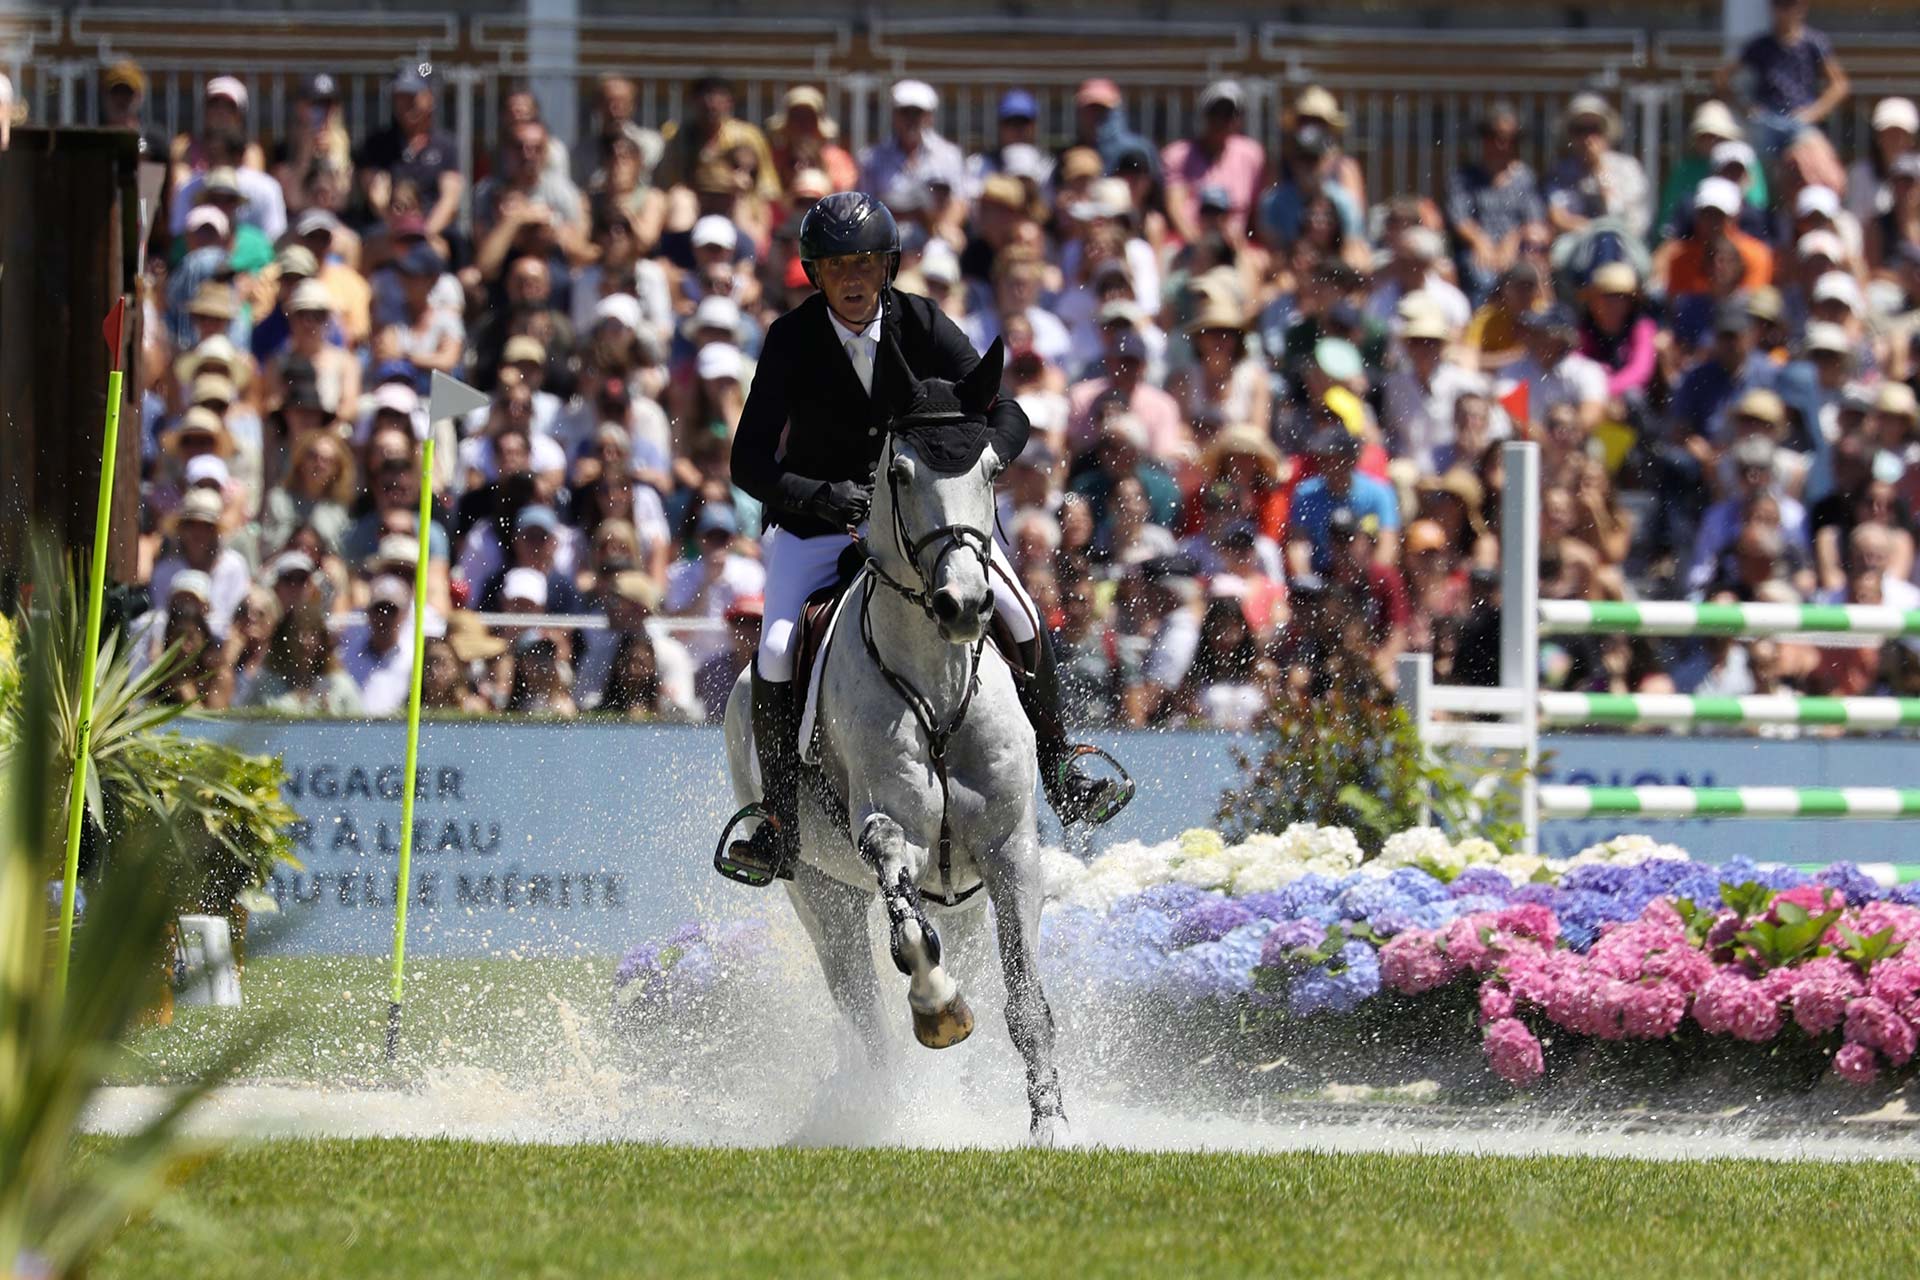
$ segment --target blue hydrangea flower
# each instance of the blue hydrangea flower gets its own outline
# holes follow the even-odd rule
[[[1449,887],[1424,870],[1416,867],[1398,867],[1390,873],[1387,880],[1402,897],[1416,904],[1429,904],[1445,900],[1449,895]]]
[[[1175,921],[1170,938],[1171,945],[1176,948],[1217,941],[1256,918],[1242,903],[1229,899],[1212,899],[1198,902],[1181,913]]]
[[[1205,900],[1219,900],[1219,895],[1186,883],[1170,882],[1151,887],[1116,904],[1115,911],[1153,910],[1175,916]]]
[[[1307,1016],[1320,1011],[1349,1012],[1380,990],[1380,976],[1376,951],[1366,943],[1355,941],[1345,945],[1337,957],[1326,965],[1314,967],[1295,979],[1289,989],[1288,1009],[1295,1016]]]
[[[1470,896],[1488,896],[1496,898],[1504,905],[1509,899],[1513,889],[1512,881],[1503,873],[1492,867],[1477,865],[1468,867],[1447,886],[1448,893],[1455,898]]]
[[[1887,891],[1879,882],[1865,873],[1855,863],[1835,862],[1815,874],[1813,879],[1816,884],[1837,890],[1842,893],[1849,904],[1858,904],[1883,898]]]
[[[1634,868],[1621,865],[1595,863],[1571,867],[1561,880],[1561,886],[1564,890],[1615,896],[1621,895],[1629,889],[1634,878]]]

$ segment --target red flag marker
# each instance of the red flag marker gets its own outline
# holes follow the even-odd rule
[[[115,301],[103,324],[103,335],[110,353],[111,367],[115,372],[123,370],[124,348],[124,331],[125,311],[127,299],[124,295]]]
[[[1527,381],[1518,381],[1508,390],[1499,396],[1499,402],[1514,423],[1517,438],[1524,439],[1531,438],[1530,421],[1530,390]]]

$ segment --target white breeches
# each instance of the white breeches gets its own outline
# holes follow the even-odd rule
[[[850,541],[843,533],[802,538],[777,527],[764,536],[762,549],[766,573],[762,630],[756,666],[762,679],[782,683],[794,679],[795,647],[798,621],[809,595],[835,581],[839,557]],[[996,611],[1017,641],[1024,643],[1037,637],[1037,611],[1018,580],[997,541],[992,544],[992,569],[988,576],[995,596]]]

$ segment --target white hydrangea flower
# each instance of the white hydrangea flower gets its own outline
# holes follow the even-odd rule
[[[1438,852],[1450,849],[1451,845],[1444,832],[1433,826],[1422,826],[1395,833],[1385,841],[1379,861],[1389,867],[1418,866],[1428,857]]]
[[[1490,841],[1483,837],[1473,836],[1460,841],[1456,847],[1457,851],[1468,865],[1486,865],[1498,863],[1502,856],[1500,850]]]
[[[1046,846],[1041,851],[1041,870],[1044,898],[1049,902],[1064,899],[1083,880],[1090,875],[1088,866],[1056,846]]]
[[[1531,882],[1536,874],[1547,866],[1547,860],[1536,855],[1512,854],[1501,858],[1494,865],[1517,886]]]
[[[1183,858],[1172,870],[1173,881],[1207,889],[1225,888],[1233,878],[1233,868],[1226,858],[1216,855]]]
[[[1468,865],[1465,855],[1456,847],[1449,845],[1432,851],[1417,865],[1442,882],[1450,882],[1461,874]]]
[[[1181,855],[1188,857],[1198,857],[1217,856],[1226,850],[1226,842],[1218,831],[1207,828],[1191,828],[1181,833],[1177,842]]]
[[[1276,857],[1249,864],[1235,871],[1229,891],[1236,897],[1276,890],[1294,882],[1306,874],[1306,867],[1302,864]]]

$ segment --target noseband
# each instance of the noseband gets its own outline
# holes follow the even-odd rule
[[[889,464],[886,469],[893,540],[898,550],[921,583],[917,588],[897,580],[869,553],[869,567],[879,580],[912,603],[932,622],[940,622],[933,604],[933,585],[945,560],[957,550],[971,550],[979,559],[983,577],[991,580],[991,551],[990,534],[978,527],[962,524],[948,524],[937,527],[915,538],[907,527],[903,515],[898,475],[891,463],[893,450],[888,448]],[[930,566],[921,565],[922,554],[937,543],[939,549]]]

